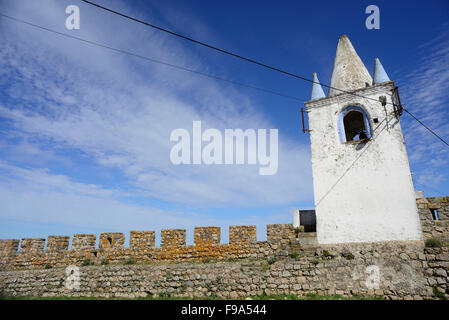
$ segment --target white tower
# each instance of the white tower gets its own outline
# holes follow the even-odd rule
[[[394,83],[390,80],[377,57],[375,61],[374,81],[356,52],[347,36],[343,35],[338,43],[330,86],[344,91],[331,89],[326,97],[315,74],[311,100],[305,103],[308,114],[310,131],[316,222],[318,243],[370,242],[394,240],[422,240],[421,229],[407,154],[397,111],[392,103],[398,103]]]

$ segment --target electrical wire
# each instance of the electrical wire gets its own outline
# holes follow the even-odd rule
[[[449,144],[441,137],[437,134],[431,129],[421,121],[417,118],[409,111],[407,109],[403,108],[403,110],[407,113],[430,132],[434,135],[445,144],[449,147]]]
[[[320,84],[325,87],[355,96],[372,100],[378,102],[378,100],[373,98],[367,97],[345,90],[341,89],[317,82],[313,81],[313,80],[276,67],[255,60],[250,58],[245,57],[227,50],[223,49],[217,47],[181,34],[180,34],[150,23],[125,14],[100,5],[96,3],[86,0],[79,0],[85,3],[96,7],[114,14],[161,31],[183,39],[208,48],[225,54],[268,69],[299,79],[312,83]],[[395,104],[387,102],[389,104]]]
[[[253,89],[295,100],[302,101],[300,98],[281,93],[268,89],[258,87],[222,78],[195,70],[162,61],[144,56],[89,40],[67,34],[48,28],[9,16],[0,12],[0,16],[31,26],[69,38],[81,41],[93,45],[142,59],[174,68],[205,76],[210,78]],[[101,6],[86,0],[80,0],[82,1],[119,15],[127,18],[147,25],[169,33],[186,39],[213,49],[262,66],[309,82],[321,84],[310,79],[287,72],[241,56],[232,53],[206,44],[202,42],[186,37],[170,31],[131,17]],[[405,108],[402,109],[441,141],[449,147],[449,143],[431,129]],[[323,84],[320,85],[337,90],[358,97],[379,102],[376,99],[360,95]],[[393,103],[387,102],[387,104],[397,105]]]
[[[135,57],[170,67],[189,72],[197,74],[217,80],[224,81],[236,85],[261,91],[267,93],[298,101],[303,101],[298,97],[296,97],[268,89],[262,88],[228,79],[223,78],[196,70],[173,64],[152,58],[133,53],[132,52],[116,48],[103,44],[93,41],[70,35],[48,28],[41,26],[22,20],[6,15],[0,12],[0,16],[37,28],[69,38],[87,43],[92,45],[111,50],[117,52]]]
[[[336,90],[340,92],[367,99],[377,101],[376,99],[360,95],[328,85],[313,81],[313,80],[284,70],[240,55],[217,47],[192,38],[169,30],[125,14],[100,5],[96,3],[86,0],[80,0],[83,2],[114,14],[161,31],[194,43],[208,48],[234,57],[257,65],[292,77],[313,83],[319,84],[330,89]],[[447,142],[422,122],[409,111],[404,108],[402,109],[406,112],[440,140],[449,147],[449,143]],[[387,102],[387,104],[397,105],[393,103]]]

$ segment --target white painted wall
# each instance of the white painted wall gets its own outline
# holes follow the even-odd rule
[[[295,209],[294,211],[293,209],[293,227],[295,228],[299,228],[300,226],[300,213],[299,209]]]
[[[392,113],[393,105],[383,106],[378,102],[343,93],[335,96],[307,102],[311,144],[313,178],[317,225],[317,237],[319,243],[370,242],[394,240],[422,240],[421,229],[407,154],[400,124]],[[358,105],[363,107],[369,115],[374,139],[361,148],[358,144],[342,144],[339,139],[337,125],[340,111],[350,105]],[[394,86],[392,82],[389,82],[353,91],[357,94],[377,99],[382,95],[387,96],[387,101],[392,103],[391,92]],[[378,118],[378,125],[373,122],[373,118]]]

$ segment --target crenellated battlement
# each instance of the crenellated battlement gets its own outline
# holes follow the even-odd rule
[[[19,254],[24,254],[22,255],[29,254],[39,254],[43,252],[45,247],[45,243],[46,239],[42,238],[23,238],[21,241],[21,248]]]
[[[42,238],[25,238],[20,241],[20,251],[18,239],[0,239],[0,265],[2,269],[58,266],[79,263],[87,263],[98,264],[108,262],[127,262],[131,260],[135,262],[166,261],[182,261],[198,259],[234,259],[266,256],[271,254],[283,244],[298,240],[291,224],[274,224],[267,226],[267,241],[257,241],[256,232],[256,226],[229,226],[229,243],[221,243],[221,228],[214,226],[194,228],[194,245],[186,245],[186,229],[161,229],[161,242],[159,248],[155,244],[155,231],[130,231],[129,238],[129,247],[125,247],[125,234],[121,233],[108,232],[100,234],[98,249],[96,245],[97,234],[74,234],[69,248],[70,236],[49,236],[47,240]]]
[[[47,247],[46,249],[47,253],[57,253],[67,251],[69,246],[70,238],[69,236],[49,236],[47,242]]]
[[[99,249],[109,250],[120,249],[124,248],[125,239],[125,235],[122,233],[102,233],[100,234],[99,245]]]
[[[151,249],[155,248],[155,232],[153,231],[131,231],[130,234],[130,248],[135,249],[133,250],[146,249]]]
[[[195,227],[193,231],[194,245],[186,245],[186,237],[187,233],[185,229],[163,229],[160,234],[161,238],[160,246],[156,246],[155,239],[156,231],[130,231],[129,238],[129,246],[125,247],[126,236],[122,233],[110,232],[100,233],[98,249],[96,245],[97,234],[73,234],[71,247],[70,237],[63,235],[58,236],[52,235],[47,238],[0,239],[0,268],[4,270],[22,268],[62,266],[72,264],[91,264],[120,263],[203,260],[216,260],[258,258],[271,256],[289,245],[307,245],[316,244],[315,233],[305,232],[303,228],[295,229],[292,224],[271,224],[266,226],[267,241],[258,241],[256,236],[257,232],[256,226],[230,226],[228,243],[221,243],[221,228],[215,226]],[[449,238],[449,197],[440,197],[436,198],[420,198],[416,200],[422,227],[424,240],[431,237]],[[438,221],[433,215],[438,214]]]
[[[194,242],[196,246],[208,246],[219,245],[220,243],[221,235],[221,231],[220,227],[195,227],[194,230]]]

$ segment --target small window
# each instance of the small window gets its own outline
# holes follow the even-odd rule
[[[354,142],[363,141],[371,138],[371,129],[369,121],[367,114],[361,107],[355,106],[349,106],[342,111],[339,116],[338,124],[339,138],[342,143],[349,142]]]
[[[439,220],[438,211],[438,209],[430,209],[432,216],[433,220]]]

